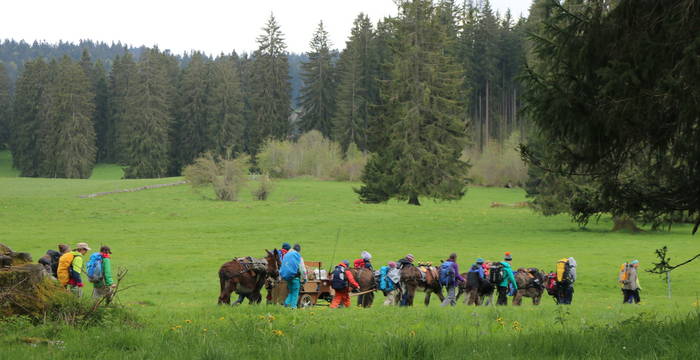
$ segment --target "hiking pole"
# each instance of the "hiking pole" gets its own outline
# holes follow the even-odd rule
[[[339,228],[338,228],[336,236],[336,240],[335,243],[332,257],[330,267],[331,265],[331,269],[334,265],[334,263],[337,247],[339,241],[339,237],[341,229]]]

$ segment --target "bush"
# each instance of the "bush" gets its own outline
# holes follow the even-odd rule
[[[496,142],[488,142],[482,154],[476,149],[470,149],[464,152],[462,158],[464,161],[468,160],[473,164],[469,174],[474,184],[488,186],[522,186],[527,179],[527,166],[522,160],[518,149],[520,133],[514,132],[506,141],[503,145]]]
[[[216,160],[211,154],[207,154],[202,157],[196,159],[194,164],[187,166],[184,170],[184,176],[195,189],[213,186],[214,192],[216,196],[219,200],[232,201],[236,201],[241,190],[245,185],[247,181],[249,161],[248,157],[243,156],[235,159]]]
[[[258,179],[258,186],[252,193],[254,199],[262,201],[267,200],[272,190],[273,186],[272,182],[268,174],[262,174]]]
[[[268,141],[258,155],[258,165],[262,171],[275,178],[288,178],[300,176],[310,176],[321,179],[331,179],[343,181],[357,181],[360,176],[366,162],[366,156],[360,152],[354,144],[350,146],[345,159],[343,159],[341,148],[339,144],[323,137],[321,133],[315,130],[302,135],[297,142],[285,141]]]

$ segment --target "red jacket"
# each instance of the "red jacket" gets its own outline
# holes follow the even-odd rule
[[[360,286],[356,281],[354,277],[350,271],[347,268],[345,264],[341,262],[338,265],[343,267],[346,268],[345,273],[346,279],[348,280],[348,284],[353,288],[360,288]]]

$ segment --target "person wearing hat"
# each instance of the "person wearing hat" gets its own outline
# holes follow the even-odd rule
[[[292,249],[283,257],[280,272],[281,277],[287,281],[288,294],[283,305],[286,307],[295,309],[298,305],[298,300],[301,287],[308,279],[306,268],[303,258],[301,256],[301,248],[299,244],[295,244]]]
[[[458,265],[456,261],[457,253],[451,253],[448,258],[440,267],[440,284],[446,286],[447,294],[441,305],[444,306],[456,306],[456,291],[458,284],[466,282],[466,280],[460,274]]]
[[[390,261],[387,265],[382,267],[380,271],[380,289],[385,293],[385,300],[383,304],[387,306],[392,305],[397,305],[399,301],[400,288],[399,284],[400,280],[400,271],[398,270],[396,262]]]
[[[498,285],[498,294],[497,305],[507,305],[507,300],[509,287],[509,283],[512,287],[514,292],[517,292],[518,288],[513,273],[511,264],[512,260],[511,252],[506,252],[504,259],[500,264],[502,265],[503,279]]]
[[[415,257],[411,254],[407,254],[406,257],[402,258],[403,259],[398,260],[398,269],[401,269],[406,266],[413,266],[414,258]]]
[[[622,292],[623,290],[624,299],[623,303],[631,304],[633,303],[637,304],[641,301],[639,293],[641,289],[639,282],[638,273],[637,269],[639,265],[639,260],[632,260],[627,266],[627,279],[623,283]]]
[[[278,256],[280,260],[282,260],[285,254],[291,249],[291,245],[289,243],[285,242],[282,245],[281,249],[278,250]]]
[[[484,258],[477,258],[475,262],[471,267],[467,275],[467,285],[466,289],[468,292],[468,305],[473,305],[477,306],[481,305],[481,298],[479,295],[479,290],[486,281],[486,275],[484,267]]]
[[[111,300],[111,297],[116,286],[113,280],[111,262],[111,255],[112,253],[110,247],[101,245],[100,252],[92,255],[93,256],[101,258],[102,275],[101,279],[96,282],[93,282],[94,287],[93,292],[93,298],[97,299],[105,297],[108,304]]]
[[[351,305],[349,292],[351,286],[354,290],[361,288],[349,270],[349,260],[344,260],[337,265],[332,273],[331,280],[331,285],[335,292],[335,294],[331,303],[330,308],[338,308],[341,304],[348,309]]]
[[[61,256],[59,260],[59,265],[57,272],[62,285],[69,289],[78,297],[82,297],[82,288],[84,285],[82,281],[81,274],[83,272],[83,257],[90,249],[87,243],[78,243],[73,251],[68,252]]]

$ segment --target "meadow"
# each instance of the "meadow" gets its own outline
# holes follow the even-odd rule
[[[463,200],[455,202],[434,202],[424,199],[420,208],[398,202],[376,205],[361,204],[351,189],[358,184],[301,178],[276,181],[269,201],[254,201],[246,189],[240,202],[216,202],[211,194],[194,192],[187,185],[83,199],[79,195],[176,181],[180,179],[121,180],[119,167],[101,164],[89,180],[19,178],[9,167],[9,155],[0,152],[0,241],[17,251],[30,252],[35,259],[59,243],[88,242],[94,250],[103,244],[113,248],[113,265],[130,270],[124,284],[133,287],[120,294],[117,302],[135,316],[135,322],[115,317],[99,327],[69,327],[52,323],[33,325],[22,319],[3,319],[0,325],[0,358],[84,358],[147,359],[305,358],[339,356],[371,358],[462,358],[466,357],[569,358],[693,358],[700,350],[699,282],[695,264],[673,271],[673,298],[667,298],[665,281],[655,275],[641,273],[642,305],[623,305],[616,279],[619,264],[637,258],[645,270],[655,260],[654,249],[668,245],[673,259],[680,260],[700,249],[688,226],[675,226],[669,231],[645,231],[637,234],[609,232],[613,224],[605,217],[581,230],[565,216],[544,217],[522,208],[490,208],[491,202],[512,203],[526,200],[522,189],[470,187]],[[422,306],[422,293],[417,295],[415,308],[329,309],[325,306],[295,311],[268,305],[229,307],[217,306],[218,286],[217,267],[234,256],[264,256],[264,250],[279,247],[282,242],[301,243],[304,259],[322,261],[328,266],[341,260],[357,258],[363,249],[372,253],[375,267],[412,253],[417,259],[437,263],[454,251],[464,272],[477,256],[498,261],[506,250],[514,255],[513,267],[530,266],[551,270],[558,258],[572,256],[578,260],[578,278],[572,307],[557,307],[548,296],[538,308],[526,299],[522,307],[438,307],[436,297],[429,308]],[[32,346],[22,342],[25,337],[49,338],[62,344]]]

